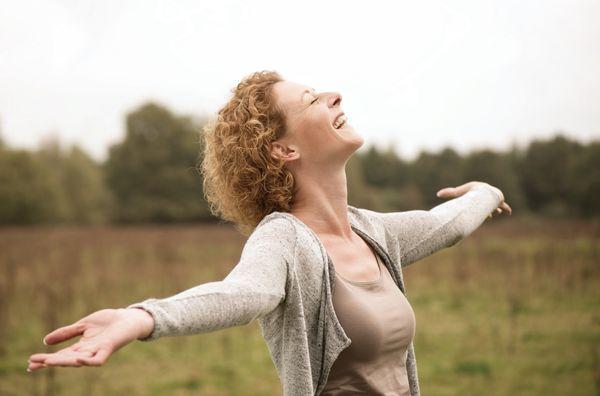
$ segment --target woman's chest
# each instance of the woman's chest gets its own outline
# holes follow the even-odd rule
[[[356,281],[369,281],[377,278],[379,274],[378,264],[376,254],[370,246],[361,238],[357,236],[353,243],[344,242],[340,242],[323,238],[323,243],[328,254],[331,259],[336,272],[345,278]]]
[[[346,334],[352,341],[352,345],[344,353],[346,357],[353,361],[369,361],[387,354],[393,354],[398,357],[397,351],[405,351],[407,347],[414,338],[416,323],[414,312],[406,297],[394,282],[384,265],[380,263],[380,273],[375,280],[361,282],[348,280],[339,274],[335,274],[333,293],[332,297],[335,314]]]

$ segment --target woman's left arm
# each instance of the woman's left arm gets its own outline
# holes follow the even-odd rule
[[[401,266],[405,267],[419,260],[440,250],[454,245],[477,229],[487,218],[491,218],[494,213],[501,213],[505,211],[511,214],[512,210],[504,200],[504,194],[497,188],[483,182],[472,181],[457,187],[450,187],[439,190],[437,196],[443,198],[454,198],[429,210],[418,210],[384,213],[377,213],[390,233],[398,238],[399,246],[401,253]]]

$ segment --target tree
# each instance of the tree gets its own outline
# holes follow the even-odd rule
[[[411,165],[411,180],[419,189],[423,195],[424,203],[427,207],[431,207],[440,203],[440,199],[436,196],[436,192],[442,188],[452,186],[456,186],[466,182],[463,170],[464,167],[463,160],[455,150],[449,147],[445,147],[440,153],[436,154],[430,153],[426,151],[422,151],[418,157]]]
[[[115,196],[116,208],[114,215],[116,220],[127,222],[147,221],[166,222],[205,219],[211,217],[203,197],[201,177],[195,166],[201,158],[202,148],[199,143],[200,124],[188,117],[177,117],[164,107],[154,103],[147,103],[126,116],[126,136],[124,141],[111,147],[105,169],[108,183]]]
[[[370,186],[368,186],[363,177],[361,157],[354,155],[350,157],[347,163],[346,168],[348,191],[348,203],[356,207],[372,207],[374,203],[372,191]]]
[[[361,155],[361,160],[364,179],[370,185],[378,187],[399,187],[405,185],[409,180],[409,167],[395,152],[390,144],[387,149],[383,151],[379,151],[375,146],[371,146],[365,154]]]
[[[61,149],[59,143],[47,142],[38,153],[40,160],[44,162],[47,168],[54,173],[53,177],[60,186],[61,205],[57,215],[62,222],[84,224],[95,224],[108,222],[109,218],[111,199],[110,191],[106,185],[101,167],[86,153],[76,145],[67,150]]]
[[[519,185],[519,178],[517,172],[517,160],[519,154],[514,147],[509,153],[500,153],[488,149],[475,151],[470,152],[464,159],[464,181],[471,181],[473,180],[486,182],[495,186],[502,190],[507,201],[513,209],[517,210],[522,209],[526,209],[526,204]]]
[[[531,142],[519,166],[520,186],[527,201],[528,206],[534,210],[553,215],[565,215],[572,214],[573,210],[567,204],[576,200],[571,178],[579,176],[574,169],[579,157],[584,151],[583,146],[578,142],[571,140],[560,134],[556,134],[551,140],[535,140]]]
[[[581,153],[575,160],[572,170],[572,173],[569,178],[573,199],[570,203],[578,208],[579,214],[585,216],[600,215],[600,141],[595,141],[586,146]]]
[[[0,224],[32,224],[56,221],[60,215],[61,197],[60,185],[48,167],[34,154],[23,150],[9,150],[1,149],[0,154]]]

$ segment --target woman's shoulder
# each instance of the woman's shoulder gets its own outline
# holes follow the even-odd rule
[[[259,231],[263,231],[269,229],[275,229],[282,232],[286,234],[295,234],[295,225],[292,220],[287,216],[285,212],[274,211],[264,216],[254,229],[253,233]]]
[[[370,209],[348,205],[348,210],[350,217],[351,221],[363,227],[370,228],[376,226],[381,222],[380,216],[382,213]]]
[[[374,239],[380,241],[385,240],[386,231],[387,229],[383,217],[384,213],[365,208],[348,205],[348,210],[351,223]]]
[[[256,226],[248,238],[247,243],[258,243],[267,245],[276,248],[285,245],[294,246],[296,243],[297,234],[296,227],[292,220],[290,219],[281,212],[272,212],[262,218],[260,222]]]

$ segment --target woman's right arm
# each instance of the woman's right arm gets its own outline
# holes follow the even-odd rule
[[[148,312],[154,319],[154,329],[143,341],[147,341],[166,336],[176,336],[200,333],[246,324],[270,312],[284,300],[288,267],[287,263],[293,262],[296,235],[292,223],[287,219],[281,218],[272,220],[258,228],[250,235],[243,248],[239,262],[223,280],[201,284],[173,296],[161,299],[152,298],[131,305],[127,308],[140,308]]]
[[[110,354],[135,339],[146,341],[165,336],[185,335],[211,331],[245,324],[270,312],[278,306],[285,297],[288,263],[293,262],[296,238],[293,226],[288,219],[281,218],[272,220],[254,230],[244,245],[239,262],[223,280],[202,284],[170,297],[159,299],[152,298],[129,306],[125,309],[113,310],[109,309],[96,312],[71,325],[56,330],[45,337],[45,343],[55,344],[82,334],[82,338],[78,343],[52,354],[35,354],[30,357],[29,369],[33,370],[49,366],[102,365]]]

